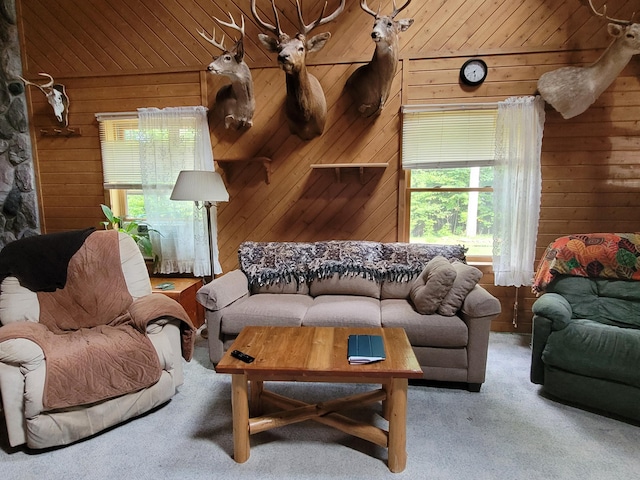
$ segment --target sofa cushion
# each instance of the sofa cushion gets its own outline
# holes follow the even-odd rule
[[[420,275],[413,283],[410,294],[410,297],[417,311],[422,314],[428,315],[436,312],[442,301],[450,290],[456,277],[456,271],[447,259],[441,256],[437,256],[430,260],[427,264]]]
[[[559,331],[552,332],[543,351],[542,358],[545,364],[563,370],[585,376],[615,381],[640,388],[640,336],[640,330],[636,329],[612,326],[589,320],[574,320],[565,328]]]
[[[383,299],[395,298],[404,299],[408,299],[410,295],[411,289],[413,282],[411,281],[392,281],[386,280],[382,282],[381,287],[380,298]]]
[[[408,300],[396,299],[381,300],[381,319],[383,327],[401,327],[405,329],[411,345],[416,346],[451,348],[466,347],[468,343],[468,329],[465,323],[457,316],[447,317],[438,314],[424,315],[417,313]]]
[[[251,290],[252,294],[264,293],[275,294],[300,294],[305,295],[309,294],[309,287],[307,283],[303,281],[284,281],[280,282],[275,282],[271,284],[261,285],[255,284],[251,286]]]
[[[221,332],[230,335],[237,335],[246,326],[301,326],[303,318],[309,306],[313,303],[313,299],[307,295],[289,294],[274,295],[270,294],[256,294],[239,300],[224,309],[221,318]]]
[[[447,316],[455,315],[462,305],[466,297],[471,291],[482,277],[483,273],[478,268],[456,261],[451,264],[456,271],[456,277],[450,290],[445,296],[437,310],[439,314]]]
[[[558,275],[549,285],[546,291],[556,293],[567,299],[571,306],[573,318],[585,318],[606,324],[627,327],[640,328],[640,283],[636,281],[614,279],[592,278],[564,275]]]
[[[358,275],[341,275],[337,273],[329,277],[311,280],[309,291],[310,295],[314,297],[322,295],[353,295],[370,297],[380,299],[380,283],[372,279],[368,279]]]
[[[380,301],[370,297],[346,295],[323,295],[314,298],[313,303],[309,308],[304,317],[302,324],[306,326],[356,327],[381,327]]]

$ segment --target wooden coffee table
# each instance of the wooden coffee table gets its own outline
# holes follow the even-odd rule
[[[306,420],[313,420],[374,443],[388,449],[388,467],[393,472],[402,472],[406,465],[406,411],[408,378],[422,378],[422,372],[404,330],[400,328],[271,327],[245,327],[215,368],[218,373],[232,374],[232,394],[234,457],[236,462],[242,463],[248,460],[250,453],[250,435],[278,427]],[[264,388],[264,381],[288,381],[381,384],[381,389],[312,405],[271,392]],[[349,365],[347,358],[347,341],[350,334],[367,334],[382,335],[387,358],[382,362],[360,365]],[[372,403],[382,401],[384,418],[388,419],[388,431],[347,417],[336,412],[348,408]],[[248,364],[230,356],[234,348],[255,357],[255,361]],[[263,413],[266,405],[283,409],[275,413]]]

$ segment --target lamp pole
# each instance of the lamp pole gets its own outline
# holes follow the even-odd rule
[[[209,201],[205,201],[204,204],[206,211],[207,221],[208,241],[209,249],[210,269],[211,267],[210,276],[210,281],[212,281],[214,277],[214,261],[213,248],[212,225],[210,211],[213,203]]]

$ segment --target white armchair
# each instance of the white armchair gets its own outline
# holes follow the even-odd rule
[[[10,446],[25,444],[32,449],[68,444],[139,415],[168,401],[183,382],[182,359],[190,360],[196,331],[186,313],[178,303],[160,294],[152,294],[148,273],[142,256],[135,242],[127,235],[112,231],[95,231],[87,236],[82,245],[69,260],[68,278],[63,289],[42,293],[25,288],[15,275],[6,276],[0,286],[0,390]],[[131,328],[129,320],[139,314],[143,309],[147,317],[136,325],[139,332],[123,335],[139,338],[142,352],[146,346],[149,365],[158,369],[139,381],[147,382],[141,389],[136,378],[118,377],[140,369],[126,364],[129,353],[113,350],[112,363],[107,359],[88,375],[96,347],[103,343],[102,337],[96,342],[94,336],[111,330],[118,332]],[[67,368],[61,359],[60,347],[54,356],[47,339],[70,341],[76,335],[85,335],[85,346],[61,350],[73,352],[72,369],[63,371],[64,383],[57,393],[54,389],[56,370]],[[83,321],[81,315],[73,314],[75,306],[65,304],[70,298],[86,304],[77,308],[121,311],[110,320],[99,320],[100,315],[92,315],[86,328],[75,324]],[[124,278],[123,292],[116,293],[109,278]],[[50,317],[63,316],[57,328],[50,325]],[[56,294],[74,289],[79,290],[59,299]],[[105,263],[112,266],[106,270],[117,270],[115,276],[105,270]],[[37,241],[46,242],[48,235],[41,235]],[[88,391],[86,402],[79,397]],[[96,288],[104,280],[104,289]]]

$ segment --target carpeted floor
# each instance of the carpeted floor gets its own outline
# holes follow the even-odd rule
[[[265,432],[251,437],[251,456],[245,464],[236,464],[232,458],[232,432],[229,376],[215,373],[209,362],[205,342],[199,338],[194,360],[186,365],[184,386],[169,403],[155,411],[89,439],[66,447],[44,451],[9,448],[4,427],[0,427],[0,475],[3,480],[148,479],[363,479],[385,478],[404,479],[529,479],[630,480],[640,476],[640,426],[610,418],[554,401],[541,394],[538,386],[529,383],[529,335],[492,333],[486,381],[479,394],[446,385],[410,385],[408,401],[408,462],[405,472],[392,474],[386,466],[386,450],[316,423],[308,422]],[[271,384],[270,389],[308,401],[346,395],[371,388],[365,385],[299,384]],[[374,411],[364,410],[353,414],[385,424]]]

